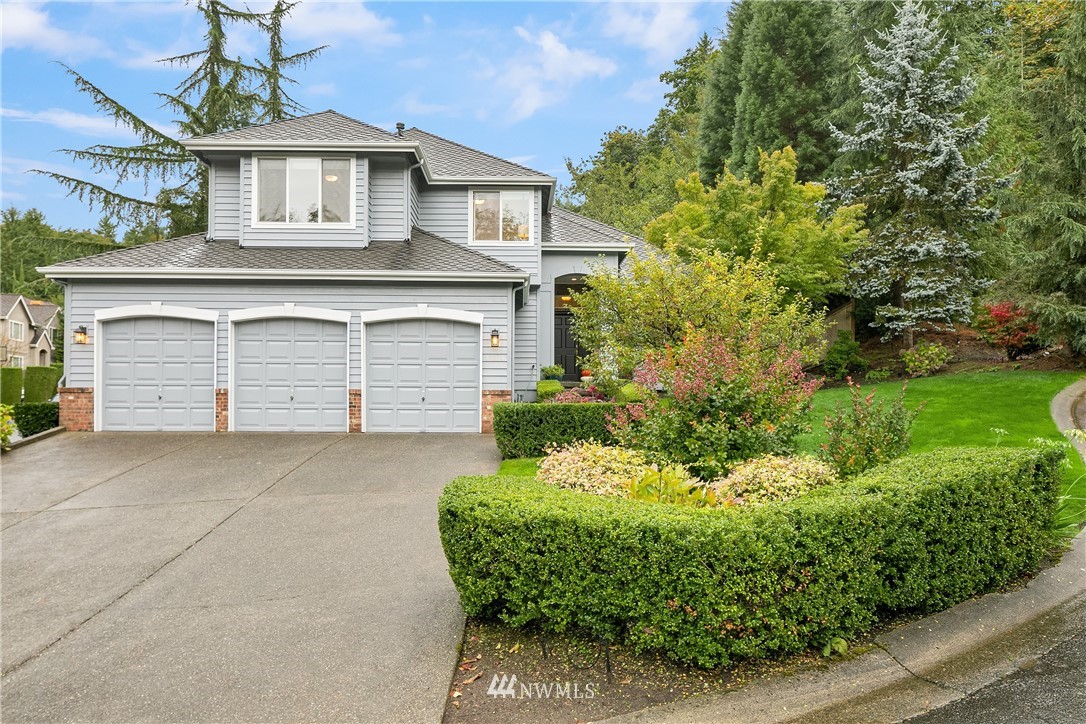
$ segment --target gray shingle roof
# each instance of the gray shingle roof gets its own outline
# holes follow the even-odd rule
[[[645,243],[643,239],[631,235],[619,229],[560,207],[555,206],[550,212],[543,217],[542,243],[589,243],[593,244],[612,243],[627,248],[632,247],[639,248]]]
[[[346,116],[332,110],[328,110],[304,116],[225,132],[195,137],[200,140],[249,141],[316,141],[372,143],[392,143],[403,142],[402,138],[380,128]]]
[[[18,303],[21,295],[15,294],[4,293],[0,295],[0,316],[1,316],[6,318]]]
[[[537,177],[544,181],[551,178],[543,173],[429,133],[416,128],[404,130],[403,138],[419,143],[424,158],[433,177],[476,178],[514,178]]]
[[[392,272],[491,274],[523,274],[522,270],[477,251],[437,236],[416,227],[407,241],[375,241],[365,248],[274,247],[270,248],[241,247],[234,241],[206,241],[203,235],[197,234],[108,252],[61,263],[50,268],[50,275],[64,279],[66,270],[103,269],[163,269],[177,272],[196,270],[276,270]]]
[[[57,305],[46,301],[26,299],[24,297],[31,315],[34,326],[41,326],[49,322],[59,309]]]

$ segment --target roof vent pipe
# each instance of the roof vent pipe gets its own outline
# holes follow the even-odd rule
[[[402,122],[398,122],[395,124],[396,128],[396,135],[403,138],[403,132],[405,128],[405,124]]]

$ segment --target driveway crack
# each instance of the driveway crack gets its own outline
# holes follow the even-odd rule
[[[289,470],[243,502],[229,514],[193,541],[112,600],[53,640],[12,664],[0,674],[5,677],[43,654],[107,610],[115,605],[198,544],[235,516],[249,504],[261,496],[286,477],[290,475],[328,449],[347,438],[345,434],[310,454]],[[130,469],[136,470],[147,462]],[[190,447],[186,445],[171,452]],[[86,490],[108,481],[105,480]],[[156,460],[170,453],[165,453]],[[197,444],[198,440],[190,444]],[[56,505],[65,501],[59,501]]]
[[[940,681],[923,676],[917,673],[904,664],[885,646],[875,641],[875,646],[883,651],[901,668],[911,676],[921,681],[958,694],[962,696],[968,696],[968,692],[963,691]]]

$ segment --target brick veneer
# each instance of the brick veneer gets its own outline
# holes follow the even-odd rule
[[[361,389],[349,389],[348,424],[348,431],[351,433],[361,432],[362,427],[362,393]]]
[[[59,424],[69,431],[93,431],[94,419],[93,388],[74,388],[68,387],[59,389]]]
[[[215,388],[215,432],[226,432],[229,428],[229,393],[227,388]]]
[[[512,398],[511,390],[483,390],[482,395],[482,433],[493,433],[493,404],[499,402],[510,402]]]

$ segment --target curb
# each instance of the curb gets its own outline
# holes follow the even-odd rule
[[[684,722],[744,723],[749,722],[899,722],[957,701],[1021,668],[1025,668],[1059,644],[1086,629],[1086,529],[1076,536],[1058,564],[1039,573],[1025,588],[1005,593],[992,593],[959,604],[947,610],[885,632],[875,638],[876,649],[847,661],[756,681],[732,692],[684,700],[607,719],[610,724]],[[1086,422],[1086,377],[1061,391],[1051,402],[1051,416],[1060,430],[1083,427],[1078,421]],[[1086,444],[1078,443],[1076,447],[1086,460]]]
[[[58,426],[48,430],[21,439],[11,443],[3,452],[6,453],[10,451],[56,435],[67,430],[64,426]]]

